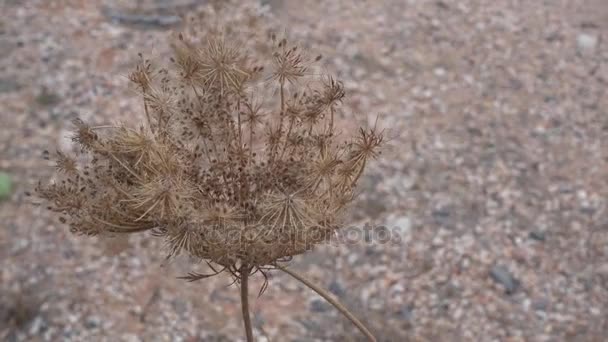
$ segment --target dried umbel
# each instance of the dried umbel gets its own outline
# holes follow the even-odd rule
[[[343,85],[331,77],[315,75],[311,66],[321,57],[311,57],[286,40],[272,36],[267,58],[256,60],[250,54],[216,33],[195,41],[180,34],[171,43],[173,54],[166,68],[159,67],[141,55],[139,63],[129,78],[141,94],[146,122],[141,127],[115,126],[92,127],[80,120],[75,120],[73,140],[82,152],[77,157],[60,152],[55,155],[58,177],[52,184],[37,186],[37,194],[50,203],[48,209],[62,214],[61,221],[69,224],[72,232],[85,235],[150,232],[166,241],[169,258],[184,253],[209,263],[215,274],[226,271],[245,284],[248,274],[280,266],[276,263],[302,253],[329,239],[340,226],[340,216],[353,200],[357,184],[369,160],[377,156],[383,140],[382,132],[375,128],[361,129],[352,137],[342,138],[335,127],[335,114],[344,96]],[[195,280],[208,276],[192,272],[186,279]]]

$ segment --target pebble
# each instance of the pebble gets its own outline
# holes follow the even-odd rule
[[[520,281],[513,276],[506,267],[500,265],[496,265],[491,268],[489,275],[492,279],[503,286],[507,295],[511,295],[515,293],[519,288],[521,284]]]
[[[98,316],[92,315],[94,316],[89,316],[85,319],[84,326],[88,329],[92,329],[96,328],[100,326],[101,320]]]
[[[407,304],[397,311],[397,316],[398,314],[399,318],[407,321],[412,321],[414,317],[414,305],[410,304]]]
[[[386,304],[381,298],[373,297],[369,299],[368,303],[368,307],[373,310],[381,310],[385,308],[386,306]]]
[[[584,33],[580,33],[577,37],[577,44],[580,51],[587,52],[593,51],[596,47],[598,40],[596,36],[590,34]]]
[[[444,243],[444,241],[442,237],[438,235],[436,235],[433,239],[431,244],[432,244],[433,247],[441,247]]]
[[[41,333],[46,329],[47,325],[45,321],[40,315],[36,316],[32,322],[29,330],[29,334],[32,335],[37,335]]]
[[[130,333],[126,333],[121,336],[121,340],[127,342],[140,342],[141,340],[136,334]]]
[[[19,90],[20,86],[16,81],[15,79],[9,78],[0,78],[0,94],[5,93],[7,93]]]
[[[11,245],[9,254],[16,254],[25,249],[30,245],[30,240],[26,239],[15,239],[12,246]]]
[[[119,24],[128,25],[142,26],[151,28],[156,27],[161,28],[165,28],[177,25],[181,22],[181,18],[176,15],[156,15],[134,14],[125,13],[115,9],[106,7],[101,10],[107,18],[111,21]]]
[[[313,312],[319,312],[319,313],[328,311],[329,309],[329,304],[324,301],[325,300],[317,299],[313,299],[310,304],[310,310]]]
[[[435,70],[434,68],[434,73],[437,77],[441,77],[445,76],[446,73],[445,69],[441,68],[436,68]]]
[[[538,231],[532,231],[529,233],[529,237],[534,240],[542,242],[545,241],[546,237],[544,232]]]
[[[396,231],[403,236],[405,235],[410,231],[412,223],[410,218],[406,216],[404,216],[397,218],[394,222],[394,231]]]
[[[449,221],[451,214],[448,208],[441,208],[433,210],[431,214],[434,219],[436,223],[443,225],[447,224]]]
[[[345,292],[345,290],[344,288],[339,281],[335,280],[332,280],[328,287],[329,291],[336,295],[336,296],[340,297],[344,296]]]
[[[596,307],[591,307],[590,309],[590,313],[594,316],[600,316],[602,312],[602,310]]]
[[[177,298],[173,300],[172,300],[171,304],[174,310],[180,315],[182,315],[187,312],[188,308],[188,303],[182,299],[178,298]]]
[[[537,298],[539,299],[535,299],[532,303],[532,309],[538,311],[546,311],[548,308],[550,303],[548,299],[544,298]]]

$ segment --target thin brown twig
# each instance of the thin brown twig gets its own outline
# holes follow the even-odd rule
[[[343,305],[332,296],[324,289],[318,286],[310,281],[306,278],[296,272],[276,264],[275,266],[279,269],[288,274],[308,287],[314,291],[335,307],[338,310],[356,326],[369,340],[374,342],[377,340],[373,335],[351,312]]]

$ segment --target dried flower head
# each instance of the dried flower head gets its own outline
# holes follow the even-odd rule
[[[56,156],[58,178],[54,183],[37,186],[37,194],[49,203],[48,209],[62,214],[61,221],[70,225],[72,232],[85,235],[150,232],[166,241],[169,258],[184,253],[205,261],[218,273],[226,270],[236,277],[277,266],[277,262],[300,254],[329,239],[340,226],[341,215],[353,199],[354,190],[369,160],[375,158],[383,141],[383,132],[376,128],[360,129],[353,138],[339,140],[334,121],[334,114],[344,96],[343,85],[331,77],[311,81],[304,87],[299,80],[310,78],[309,65],[315,61],[284,39],[272,38],[271,55],[265,60],[255,61],[250,52],[230,43],[220,34],[193,41],[180,34],[174,38],[172,62],[168,68],[155,68],[143,55],[129,79],[138,87],[143,99],[146,124],[138,128],[119,126],[91,127],[80,120],[75,120],[73,141],[79,145],[82,156],[75,158],[59,151]],[[257,76],[265,71],[267,82],[255,82]],[[208,276],[192,273],[186,279],[195,280]],[[278,92],[266,92],[269,81]]]
[[[306,76],[305,55],[294,47],[289,47],[285,39],[278,41],[273,37],[275,48],[268,64],[270,76],[280,90],[277,98],[259,98],[258,86],[252,81],[252,75],[261,70],[247,52],[225,42],[221,36],[207,37],[205,46],[195,46],[181,34],[173,42],[173,67],[153,70],[150,62],[143,57],[130,78],[141,90],[148,124],[138,129],[125,126],[94,128],[79,120],[74,121],[75,131],[73,139],[86,157],[79,162],[63,153],[57,152],[57,168],[61,173],[59,182],[38,187],[38,194],[50,203],[49,209],[68,216],[72,231],[89,235],[106,232],[130,233],[150,230],[166,239],[170,257],[185,251],[193,256],[219,265],[235,274],[242,264],[254,270],[264,268],[279,260],[297,255],[330,238],[339,225],[341,214],[352,199],[352,194],[368,160],[376,157],[382,141],[382,133],[376,129],[362,129],[350,140],[340,141],[336,138],[333,113],[344,95],[343,84],[329,77],[286,98],[284,86]]]
[[[128,233],[150,230],[166,239],[171,256],[186,252],[195,257],[217,264],[234,273],[244,264],[255,270],[272,265],[278,260],[299,254],[328,239],[339,226],[339,220],[369,159],[376,158],[383,134],[375,129],[362,129],[351,140],[337,141],[332,114],[345,94],[341,83],[328,76],[313,90],[303,90],[286,100],[283,91],[285,84],[307,75],[299,51],[280,39],[270,61],[270,75],[281,91],[279,97],[256,101],[255,84],[247,84],[259,67],[255,67],[247,53],[227,43],[219,36],[208,37],[206,47],[191,44],[180,34],[174,43],[173,69],[158,69],[153,76],[150,62],[143,59],[129,78],[141,88],[148,120],[146,127],[137,129],[124,126],[95,129],[76,119],[74,139],[86,156],[81,163],[61,152],[57,153],[57,169],[62,171],[59,183],[38,187],[38,194],[51,203],[50,209],[68,216],[72,231],[89,235],[105,232]],[[244,85],[253,91],[243,93]]]

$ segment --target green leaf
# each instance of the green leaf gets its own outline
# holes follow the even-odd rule
[[[10,175],[6,173],[2,172],[0,172],[0,200],[3,200],[9,198],[12,188],[12,183]]]

